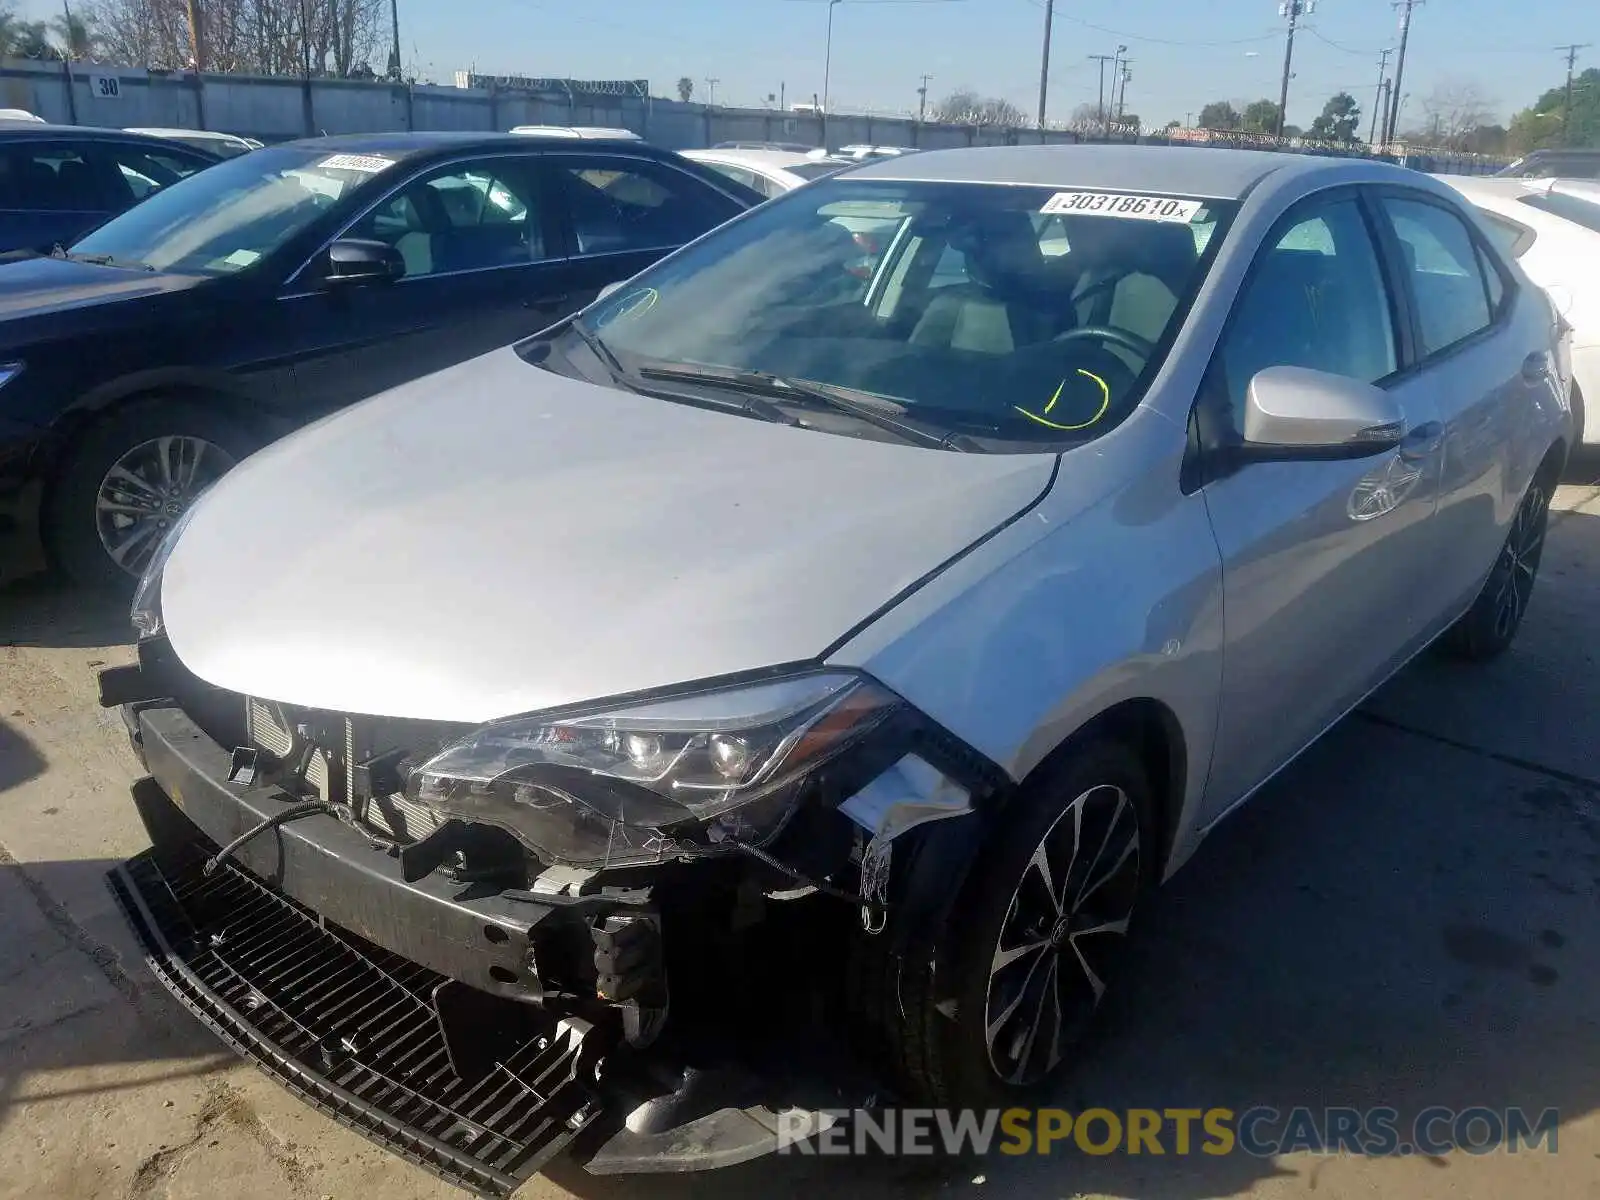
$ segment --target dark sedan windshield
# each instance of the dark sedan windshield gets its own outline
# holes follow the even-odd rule
[[[887,403],[925,425],[1004,440],[1071,442],[1099,436],[1127,415],[1158,368],[1218,245],[1235,205],[1177,197],[979,184],[853,181],[822,180],[759,209],[627,284],[580,318],[624,368],[669,363],[717,367],[837,387]]]
[[[354,188],[396,164],[384,156],[331,152],[304,146],[262,149],[221,163],[163,190],[87,235],[71,248],[76,254],[107,255],[119,264],[141,264],[158,270],[219,275],[242,271],[301,232]]]

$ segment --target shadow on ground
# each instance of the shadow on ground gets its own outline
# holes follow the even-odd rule
[[[133,637],[127,599],[76,588],[49,574],[38,574],[0,585],[0,646],[91,647],[131,644]]]

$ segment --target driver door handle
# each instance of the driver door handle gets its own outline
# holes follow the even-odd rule
[[[523,307],[529,309],[543,309],[567,304],[571,298],[570,293],[560,293],[553,295],[542,295],[538,297],[527,298],[523,302]]]
[[[1444,430],[1443,425],[1438,421],[1430,421],[1413,428],[1403,437],[1399,450],[1400,457],[1409,462],[1421,462],[1436,452],[1442,443]]]

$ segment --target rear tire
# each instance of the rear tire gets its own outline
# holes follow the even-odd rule
[[[908,1102],[939,1106],[1003,1107],[1029,1096],[1065,1071],[1117,972],[1134,911],[1156,878],[1155,802],[1140,757],[1121,743],[1101,739],[1075,748],[1028,783],[982,855],[931,952],[914,955],[893,994],[879,997],[873,1014]],[[951,973],[935,982],[930,959]]]
[[[1482,591],[1469,609],[1446,633],[1440,643],[1445,651],[1460,660],[1480,662],[1491,660],[1504,652],[1514,641],[1532,594],[1542,556],[1554,479],[1542,469],[1523,497],[1505,541]]]
[[[55,564],[77,585],[129,593],[167,530],[203,490],[254,449],[258,440],[243,425],[198,403],[173,399],[153,399],[130,403],[92,424],[70,451],[51,488],[44,521],[47,548]]]

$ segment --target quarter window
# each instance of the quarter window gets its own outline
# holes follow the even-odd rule
[[[1437,205],[1388,197],[1382,202],[1399,240],[1416,302],[1424,356],[1437,353],[1488,327],[1493,318],[1489,293],[1475,243],[1465,223],[1456,215]]]
[[[1242,430],[1244,401],[1249,384],[1257,373],[1272,366],[1299,366],[1370,382],[1377,382],[1398,369],[1390,301],[1366,222],[1355,200],[1323,201],[1297,215],[1260,255],[1235,307],[1230,327],[1219,353],[1235,430]]]
[[[20,141],[0,152],[0,208],[19,210],[92,212],[107,210],[106,198],[94,168],[81,152],[65,146]]]

